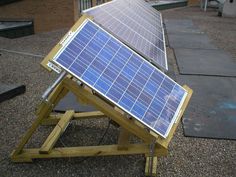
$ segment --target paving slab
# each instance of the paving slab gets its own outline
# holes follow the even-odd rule
[[[194,25],[191,19],[165,19],[164,21],[165,25],[169,25],[167,26],[172,25],[174,25],[182,27],[188,27],[186,28],[190,27],[193,27]]]
[[[26,87],[25,89],[25,85],[15,84],[6,84],[0,83],[0,103],[4,101],[12,98],[18,95],[25,93]]]
[[[84,105],[79,103],[76,98],[74,94],[70,92],[58,103],[58,104],[54,109],[54,111],[59,112],[64,112],[68,110],[75,110],[75,112],[85,112],[93,111],[97,110],[93,107],[89,105]]]
[[[166,19],[164,22],[166,29],[167,33],[170,34],[175,33],[173,34],[178,33],[176,34],[181,33],[198,33],[200,34],[205,33],[201,31],[197,26],[193,24],[192,20],[186,19]]]
[[[217,49],[217,47],[216,46],[212,44],[210,40],[206,34],[202,34],[186,33],[180,33],[176,34],[169,34],[168,36],[170,48],[171,47],[175,49],[178,48],[182,48],[199,49]]]
[[[189,105],[183,117],[183,124],[184,132],[185,136],[196,137],[208,138],[225,139],[236,139],[236,132],[235,134],[236,125],[236,78],[215,77],[205,76],[186,76],[181,75],[176,79],[182,84],[186,84],[193,89],[194,92]]]
[[[236,76],[236,59],[232,58],[233,57],[226,52],[222,50],[218,50],[192,49],[184,49],[178,48],[180,49],[174,49],[180,73],[183,74],[195,74],[204,75],[225,76]]]

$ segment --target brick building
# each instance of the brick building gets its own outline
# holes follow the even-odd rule
[[[94,6],[105,1],[87,0],[3,0],[0,4],[0,21],[8,19],[15,20],[29,19],[34,21],[34,30],[36,33],[39,32],[49,31],[53,30],[72,26],[73,24],[79,16],[81,3],[82,3],[83,7],[85,2],[87,7]]]

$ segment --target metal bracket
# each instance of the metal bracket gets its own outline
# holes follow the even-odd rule
[[[60,70],[62,69],[51,62],[49,61],[47,65],[47,66],[57,73],[60,74],[62,70]]]
[[[150,152],[149,165],[148,174],[149,172],[150,176],[152,176],[153,166],[154,151],[156,142],[156,138],[155,141],[154,139],[150,145]]]

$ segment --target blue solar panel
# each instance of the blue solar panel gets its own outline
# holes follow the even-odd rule
[[[144,59],[105,31],[93,22],[87,19],[76,32],[73,36],[54,57],[54,62],[59,65],[113,103],[163,137],[167,136],[178,114],[179,110],[182,105],[186,95],[186,91],[179,85]]]

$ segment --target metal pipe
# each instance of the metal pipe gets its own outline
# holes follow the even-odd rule
[[[47,100],[48,97],[54,89],[63,79],[66,75],[67,74],[66,71],[63,71],[61,74],[53,84],[47,88],[47,90],[43,93],[42,98],[43,100]]]

